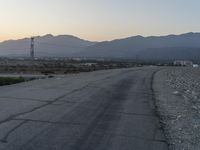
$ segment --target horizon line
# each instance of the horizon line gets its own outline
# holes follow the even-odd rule
[[[9,41],[15,41],[19,40],[28,39],[32,37],[38,37],[51,36],[55,37],[62,36],[70,36],[83,40],[93,42],[108,42],[116,40],[125,39],[133,37],[138,37],[136,36],[140,37],[139,36],[144,38],[153,37],[159,37],[174,36],[178,36],[188,34],[200,34],[200,31],[196,32],[192,32],[194,31],[190,32],[185,32],[174,34],[173,33],[169,34],[155,35],[139,35],[141,34],[127,36],[125,37],[121,37],[115,38],[108,40],[92,40],[80,37],[80,36],[69,34],[50,34],[52,33],[45,34],[34,36],[27,37],[27,36],[23,38],[9,39],[0,41],[0,43],[6,42]]]

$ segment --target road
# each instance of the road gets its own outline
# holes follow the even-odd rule
[[[155,67],[148,67],[146,68],[124,69],[101,71],[68,75],[65,77],[60,77],[33,81],[4,87],[0,87],[0,150],[168,150],[164,135],[155,112],[152,85],[153,74],[159,69]]]

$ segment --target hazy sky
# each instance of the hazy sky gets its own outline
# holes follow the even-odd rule
[[[152,35],[163,35],[172,33],[177,34],[187,32],[196,32],[200,31],[200,0],[0,0],[0,41],[8,39],[16,39],[24,37],[28,37],[34,35],[43,35],[49,33],[56,35],[61,34],[71,34],[85,39],[102,41],[103,40],[110,40],[116,38],[121,38],[140,34],[145,36]]]

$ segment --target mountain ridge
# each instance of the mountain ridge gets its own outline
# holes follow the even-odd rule
[[[41,57],[39,56],[47,57],[51,57],[55,56],[55,57],[72,55],[70,54],[75,53],[76,53],[92,45],[97,43],[95,42],[88,41],[71,35],[60,35],[54,36],[50,34],[47,34],[43,36],[35,36],[35,51],[36,57]],[[30,38],[22,38],[24,39],[14,40],[7,40],[0,43],[0,56],[21,56],[29,56],[30,42]]]
[[[164,53],[174,59],[178,58],[181,59],[190,59],[192,58],[190,52],[190,51],[195,49],[195,53],[200,56],[200,44],[200,33],[196,33],[190,32],[178,35],[156,36],[150,36],[146,37],[140,36],[134,36],[123,39],[119,39],[108,42],[102,42],[88,47],[85,51],[80,54],[80,56],[95,57],[104,57],[125,58],[134,58],[139,55],[141,59],[142,59],[146,60],[147,58],[153,60],[153,59],[165,59],[165,57],[161,54]],[[188,57],[184,57],[186,56],[185,54],[182,58],[181,49],[186,53],[187,53]],[[145,53],[150,53],[148,54],[152,57],[145,57]],[[174,49],[171,52],[170,49]],[[155,58],[154,55],[158,56]],[[173,56],[176,55],[176,57]],[[160,55],[157,54],[159,53]]]
[[[195,56],[200,56],[200,32],[190,32],[177,35],[171,34],[164,36],[144,36],[138,35],[120,39],[115,39],[110,41],[96,42],[85,40],[75,36],[71,35],[57,35],[47,34],[43,36],[35,36],[35,50],[36,56],[51,57],[90,57],[97,58],[101,57],[118,58],[134,58],[138,56],[142,59],[146,60],[161,59],[159,60],[170,59],[187,59],[198,58]],[[0,55],[3,56],[13,55],[22,56],[29,56],[30,38],[24,38],[17,40],[8,40],[0,43]]]

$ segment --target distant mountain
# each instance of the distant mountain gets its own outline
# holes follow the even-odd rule
[[[87,48],[82,52],[78,54],[79,56],[92,57],[99,57],[122,58],[133,58],[153,60],[158,60],[181,59],[200,59],[200,33],[188,33],[184,34],[178,35],[158,36],[160,37],[153,36],[147,37],[137,36],[131,37],[124,39],[120,39],[111,41],[107,41],[95,44],[95,45],[90,46]]]
[[[157,36],[153,36],[147,37],[139,36],[135,36],[123,39],[119,39],[111,41],[99,42],[92,42],[68,35],[61,35],[57,36],[49,35],[35,37],[35,52],[36,56],[53,57],[75,57],[110,58],[124,58],[150,60],[166,60],[183,59],[187,59],[200,60],[200,33],[187,33],[179,35]],[[0,56],[29,56],[30,46],[30,39],[28,38],[18,40],[11,40],[0,43]]]
[[[64,35],[54,36],[49,34],[44,36],[39,36],[35,37],[35,55],[38,56],[62,56],[70,56],[74,53],[77,53],[82,51],[87,47],[96,44],[96,42],[92,42],[84,40],[81,39],[74,36],[68,35]],[[26,39],[14,40],[5,41],[1,43],[0,44],[0,56],[29,56],[30,46],[30,39],[28,38],[24,38]]]

